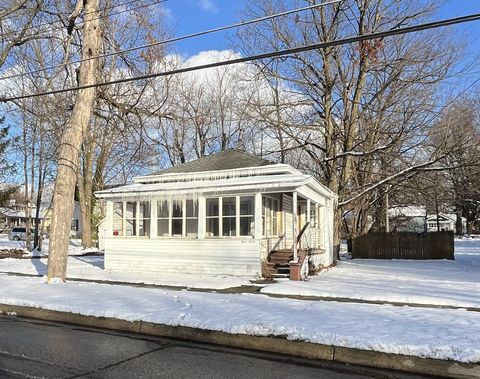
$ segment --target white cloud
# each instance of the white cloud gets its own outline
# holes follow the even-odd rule
[[[215,0],[199,0],[198,4],[203,10],[214,13],[218,12],[219,10],[214,1]]]

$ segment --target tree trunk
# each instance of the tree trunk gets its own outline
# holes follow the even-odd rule
[[[80,148],[87,130],[92,113],[96,92],[95,87],[79,90],[71,116],[62,135],[58,156],[57,176],[54,189],[50,247],[47,276],[49,282],[60,280],[65,281],[67,264],[70,229],[73,211],[75,186],[77,175]],[[99,0],[78,0],[75,12],[78,16],[83,7],[85,16],[82,55],[83,60],[98,55],[100,51],[102,34],[100,26],[99,9]],[[82,62],[80,66],[79,81],[79,86],[97,84],[97,69],[99,65],[99,59],[91,59]]]
[[[93,165],[94,142],[91,138],[85,145],[83,163],[83,170],[79,169],[77,176],[77,184],[79,192],[79,200],[81,215],[82,233],[81,231],[82,245],[85,248],[89,248],[93,246],[92,235],[92,195]]]
[[[462,212],[460,208],[457,208],[456,213],[456,234],[459,235],[463,235],[462,215]]]

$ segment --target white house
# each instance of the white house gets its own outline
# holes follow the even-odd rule
[[[389,209],[388,211],[390,227],[390,231],[396,231],[400,232],[407,231],[421,233],[425,231],[426,209],[427,208],[422,206],[406,205],[401,206],[395,206]]]
[[[451,231],[456,232],[456,214],[444,213],[438,213],[438,224],[440,228],[440,231]],[[437,224],[437,214],[427,215],[427,226],[428,232],[438,231]],[[462,216],[462,232],[465,233],[467,232],[466,218]]]
[[[291,276],[297,278],[300,269],[304,272],[309,264],[314,269],[330,266],[334,262],[333,243],[333,211],[337,201],[336,195],[309,175],[305,175],[287,164],[276,164],[238,150],[232,149],[167,169],[152,175],[134,178],[133,184],[97,192],[96,196],[106,200],[105,268],[112,270],[128,270],[158,272],[171,272],[268,276],[272,274],[291,272]]]

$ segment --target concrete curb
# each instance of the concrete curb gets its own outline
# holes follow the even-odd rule
[[[224,346],[284,354],[298,357],[324,360],[413,373],[430,375],[438,377],[461,378],[480,378],[480,363],[466,363],[379,352],[311,343],[300,341],[292,341],[282,337],[268,337],[244,335],[179,326],[172,326],[140,321],[129,321],[113,318],[89,316],[66,312],[37,308],[12,305],[0,304],[0,313],[24,317],[113,330],[162,337],[207,343]]]

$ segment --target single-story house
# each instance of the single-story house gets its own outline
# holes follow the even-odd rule
[[[396,206],[391,207],[388,211],[390,231],[406,232],[407,231],[421,233],[425,232],[425,228],[426,226],[425,222],[427,213],[426,208],[422,206],[406,205]]]
[[[456,214],[448,213],[438,213],[438,223],[441,231],[451,231],[456,232]],[[427,228],[428,232],[433,232],[438,231],[437,224],[437,214],[427,215]],[[467,225],[466,218],[462,216],[462,232],[465,233],[467,232]]]
[[[158,272],[171,272],[267,276],[292,272],[298,273],[300,267],[303,274],[308,267],[315,269],[329,266],[334,262],[333,231],[333,214],[337,199],[336,195],[311,176],[305,174],[286,164],[277,164],[235,149],[231,149],[163,170],[151,175],[134,178],[133,184],[97,192],[96,196],[106,201],[105,268],[111,270],[128,270]]]

